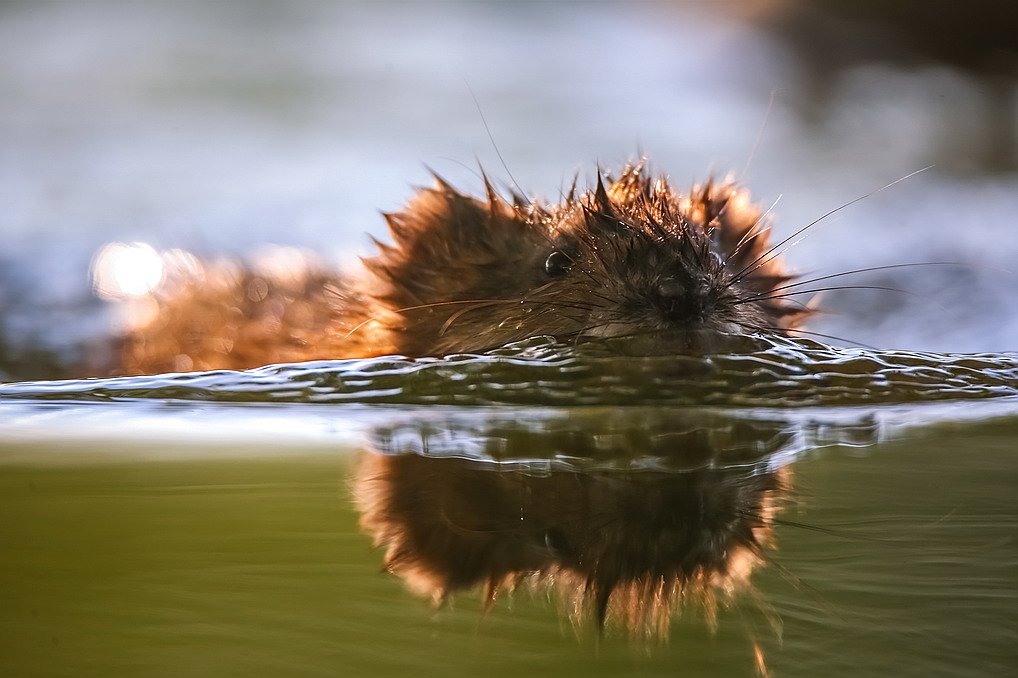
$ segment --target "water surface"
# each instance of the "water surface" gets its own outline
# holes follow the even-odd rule
[[[3,669],[13,675],[332,675],[591,674],[694,675],[995,675],[1015,666],[1018,553],[1016,504],[1018,412],[1013,355],[935,356],[848,352],[784,341],[707,357],[575,356],[537,340],[488,355],[427,362],[390,359],[280,366],[257,371],[0,385],[0,515]],[[563,587],[580,573],[642,572],[644,568],[690,578],[667,597],[609,598],[602,630],[590,583]],[[701,565],[752,532],[761,546],[703,588]],[[496,580],[503,585],[489,610],[484,589]],[[709,606],[696,592],[713,591]]]

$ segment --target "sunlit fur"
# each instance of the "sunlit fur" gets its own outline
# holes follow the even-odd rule
[[[707,344],[721,332],[786,332],[808,313],[779,294],[791,278],[768,243],[768,225],[745,191],[731,183],[708,182],[685,196],[673,190],[664,178],[647,176],[642,164],[626,167],[617,179],[599,176],[594,189],[579,195],[573,190],[558,204],[541,204],[518,195],[506,202],[489,185],[485,200],[464,195],[439,178],[435,187],[420,190],[403,210],[387,215],[392,244],[378,243],[379,254],[364,260],[364,270],[341,277],[318,267],[290,273],[284,281],[237,266],[205,265],[201,271],[168,281],[133,306],[139,310],[123,337],[119,360],[108,372],[141,373],[173,370],[242,369],[275,362],[385,355],[433,356],[487,350],[537,335],[552,335],[564,341],[633,335],[659,337],[677,350]],[[555,253],[557,266],[548,267],[549,256]]]
[[[559,205],[532,204],[518,196],[510,205],[490,189],[486,202],[463,195],[444,182],[417,194],[404,211],[387,216],[394,243],[365,263],[379,281],[377,297],[386,309],[398,309],[398,323],[388,328],[399,352],[412,355],[433,355],[489,349],[540,334],[566,339],[675,331],[710,335],[717,332],[786,331],[806,314],[803,307],[767,297],[777,287],[790,281],[777,257],[768,253],[767,227],[758,208],[735,184],[708,182],[685,197],[672,190],[664,178],[646,178],[641,165],[627,167],[619,178],[578,197],[571,194]],[[565,274],[549,277],[544,262],[557,250],[573,263]]]
[[[227,262],[210,262],[154,292],[146,298],[129,302],[129,328],[119,340],[118,354],[112,366],[94,366],[92,371],[134,374],[221,369],[246,369],[267,364],[339,357],[354,353],[372,354],[384,344],[377,327],[367,327],[354,340],[345,336],[365,313],[366,302],[347,281],[311,263],[284,276],[261,273]]]

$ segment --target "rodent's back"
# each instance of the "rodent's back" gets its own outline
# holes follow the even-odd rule
[[[345,278],[311,263],[282,277],[236,265],[206,264],[195,274],[172,281],[171,289],[157,290],[137,306],[135,323],[120,337],[113,373],[134,374],[221,369],[246,369],[267,364],[345,357],[386,348],[373,329],[356,336],[346,337],[356,319],[366,313],[367,304]]]

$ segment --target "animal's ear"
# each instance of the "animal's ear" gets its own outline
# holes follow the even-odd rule
[[[497,195],[487,182],[488,196],[483,201],[461,193],[437,176],[435,187],[419,190],[403,210],[385,215],[393,245],[378,243],[380,255],[364,260],[365,265],[388,289],[381,294],[400,307],[431,303],[455,296],[455,289],[476,279],[479,273],[491,275],[496,270],[505,270],[532,249],[528,244],[539,241],[539,235],[518,206],[508,204]]]
[[[716,186],[711,182],[692,194],[690,212],[700,218],[706,229],[712,228],[721,254],[725,257],[728,268],[741,279],[741,284],[757,295],[766,297],[798,277],[788,273],[781,256],[780,243],[775,247],[770,241],[771,226],[766,214],[751,199],[747,190],[729,182]],[[779,297],[771,299],[764,299],[759,302],[775,320],[780,327],[795,327],[813,313],[814,309],[790,302]]]
[[[757,205],[746,190],[729,183],[717,185],[710,182],[692,195],[691,210],[703,223],[705,229],[713,229],[714,237],[726,259],[733,267],[749,264],[767,249],[770,226]]]
[[[683,208],[691,222],[698,224],[702,230],[709,233],[729,266],[737,270],[754,262],[758,263],[768,254],[771,225],[766,215],[752,199],[747,190],[730,181],[716,182],[712,179],[704,184],[693,189]]]

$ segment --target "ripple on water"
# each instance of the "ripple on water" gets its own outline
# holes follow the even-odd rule
[[[983,399],[1018,395],[1018,353],[959,355],[833,348],[813,341],[763,337],[733,337],[726,351],[707,355],[634,354],[630,343],[618,340],[571,346],[546,337],[533,339],[484,354],[412,359],[401,356],[274,365],[241,372],[219,371],[98,379],[0,384],[0,397],[33,400],[98,401],[141,399],[259,403],[370,403],[481,406],[487,405],[600,406],[617,405],[755,407],[844,406]]]

